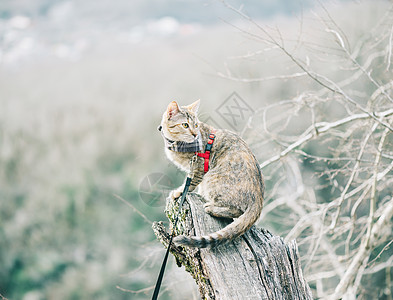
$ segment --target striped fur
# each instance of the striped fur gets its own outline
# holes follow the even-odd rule
[[[260,213],[258,213],[252,209],[245,211],[245,213],[228,225],[219,231],[210,234],[205,236],[186,236],[182,235],[175,237],[173,241],[176,245],[180,245],[184,246],[202,248],[211,247],[215,247],[219,245],[224,244],[231,241],[237,237],[242,235],[258,220]]]
[[[235,220],[219,231],[203,236],[179,236],[174,238],[175,244],[198,248],[213,247],[226,243],[243,234],[258,220],[262,209],[264,188],[263,178],[257,160],[245,142],[237,135],[231,131],[216,129],[216,136],[211,153],[211,157],[209,165],[209,171],[205,174],[203,170],[204,158],[198,158],[195,169],[194,176],[190,188],[191,192],[198,186],[200,195],[206,200],[205,212],[215,217],[232,218]],[[163,116],[161,124],[166,137],[176,141],[184,141],[189,142],[195,134],[201,134],[203,145],[207,143],[209,135],[213,128],[206,124],[199,122],[197,118],[197,112],[199,105],[199,101],[188,106],[179,107],[176,102],[172,102]],[[194,154],[177,152],[166,149],[165,151],[169,159],[182,170],[188,171],[190,160]],[[178,197],[183,189],[183,185],[172,193],[173,197]],[[185,129],[183,123],[189,124]]]

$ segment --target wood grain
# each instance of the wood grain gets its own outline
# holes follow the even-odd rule
[[[286,244],[281,237],[273,235],[269,231],[253,226],[246,234],[229,243],[210,249],[198,249],[178,247],[174,246],[171,250],[179,266],[184,265],[186,269],[193,277],[198,285],[202,300],[203,299],[312,299],[312,295],[307,283],[304,278],[302,273],[296,241],[292,241]],[[188,194],[178,226],[174,230],[176,234],[199,235],[206,235],[222,228],[232,221],[212,217],[204,212],[203,205],[203,200],[198,194]],[[158,239],[167,247],[169,238],[162,223],[153,223],[153,229]],[[166,210],[168,218],[172,223],[177,210],[177,203],[168,200]]]

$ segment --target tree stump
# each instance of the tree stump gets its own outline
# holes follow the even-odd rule
[[[171,246],[171,253],[175,256],[178,266],[184,265],[187,272],[191,274],[196,281],[202,299],[305,299],[312,299],[312,295],[308,285],[303,277],[298,254],[297,244],[294,240],[286,244],[281,237],[275,236],[266,230],[257,228],[253,226],[247,233],[231,242],[211,249],[201,249]],[[199,195],[191,193],[187,196],[187,200],[183,207],[177,228],[173,228],[176,234],[197,235],[205,235],[216,231],[222,228],[232,221],[212,217],[203,210],[203,200]],[[170,236],[161,222],[154,222],[153,229],[158,239],[167,247]],[[172,226],[178,210],[178,201],[167,201],[166,213]]]

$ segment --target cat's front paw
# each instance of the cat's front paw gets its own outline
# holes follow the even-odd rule
[[[182,190],[177,189],[172,191],[171,190],[170,197],[173,200],[179,199],[177,198],[181,197],[182,194]]]
[[[212,213],[215,207],[214,208],[214,203],[208,202],[203,205],[205,212],[209,214],[209,215],[213,215]]]

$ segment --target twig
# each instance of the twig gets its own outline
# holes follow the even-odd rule
[[[0,293],[0,298],[3,300],[7,300],[9,299],[5,297],[1,294]]]
[[[393,46],[392,39],[393,41],[393,24],[392,27],[390,31],[389,41],[388,46],[388,55],[387,62],[386,71],[389,71],[391,63],[392,50]]]
[[[387,300],[392,300],[391,283],[391,268],[390,266],[386,268],[386,280],[385,278],[386,286],[386,290]]]
[[[274,80],[279,79],[283,80],[287,79],[291,79],[301,77],[306,75],[308,74],[304,72],[300,72],[288,75],[282,75],[270,76],[258,78],[242,78],[234,77],[230,75],[226,75],[220,72],[217,72],[217,75],[222,78],[228,79],[234,81],[246,83],[259,82]]]
[[[116,288],[124,292],[126,292],[136,294],[138,294],[143,293],[148,294],[146,293],[155,288],[153,287],[155,286],[152,286],[145,288],[135,291],[133,290],[125,289],[119,286],[116,286]]]
[[[385,129],[382,135],[378,146],[377,153],[375,160],[374,167],[373,180],[371,188],[370,207],[369,217],[368,224],[368,228],[367,232],[366,237],[367,242],[369,243],[371,239],[371,234],[373,226],[374,217],[376,206],[376,194],[377,184],[378,170],[378,166],[380,162],[382,150],[384,143],[389,131]],[[368,243],[367,246],[371,246]]]
[[[389,243],[384,246],[383,248],[373,260],[368,263],[368,266],[370,269],[374,267],[376,260],[378,260],[382,254],[384,252],[389,249],[391,244],[393,243],[393,238]],[[393,257],[391,257],[392,262],[393,261]]]
[[[124,203],[128,206],[132,208],[136,213],[142,217],[145,221],[151,225],[154,223],[151,221],[141,212],[133,205],[132,204],[121,197],[119,195],[113,194],[113,196]]]

